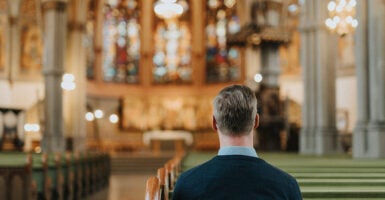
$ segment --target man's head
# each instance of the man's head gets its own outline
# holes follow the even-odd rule
[[[216,97],[213,102],[214,111],[213,116],[213,125],[215,129],[217,128],[222,134],[230,136],[239,136],[248,134],[258,125],[257,106],[257,100],[254,93],[249,87],[241,85],[233,85],[222,89]]]

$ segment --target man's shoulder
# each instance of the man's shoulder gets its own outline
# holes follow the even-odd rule
[[[214,166],[215,168],[216,157],[213,158],[203,163],[189,169],[182,173],[179,178],[186,178],[190,176],[194,176],[195,173],[200,173],[201,171],[205,171],[207,168],[212,167]]]

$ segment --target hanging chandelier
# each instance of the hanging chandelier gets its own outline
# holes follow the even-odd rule
[[[327,28],[333,32],[335,32],[341,36],[343,36],[352,32],[354,32],[355,28],[358,26],[358,22],[355,18],[355,14],[356,10],[355,11],[356,3],[357,5],[356,0],[331,0],[328,4],[328,6],[329,18],[325,20],[325,25],[326,23]]]
[[[182,5],[178,3],[176,3],[176,0],[159,0],[155,3],[154,10],[155,14],[159,17],[163,19],[167,19],[176,18],[180,16],[182,14],[184,10]]]

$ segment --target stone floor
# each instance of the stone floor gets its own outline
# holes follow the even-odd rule
[[[126,175],[111,175],[110,180],[109,188],[98,192],[95,194],[87,198],[89,200],[143,200],[145,196],[145,186],[147,178],[153,174],[128,174]]]
[[[120,153],[111,155],[112,163],[112,169],[110,179],[109,188],[105,190],[100,192],[96,195],[87,199],[108,200],[143,200],[145,196],[145,191],[146,181],[148,177],[156,175],[156,169],[161,166],[169,159],[174,155],[174,152],[163,151],[161,154],[157,154],[155,155],[151,152]]]
[[[108,200],[143,200],[145,195],[145,187],[147,178],[153,174],[128,174],[126,175],[111,175],[110,180],[110,182],[108,194]]]

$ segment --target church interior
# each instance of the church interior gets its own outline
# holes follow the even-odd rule
[[[385,51],[385,3],[379,0],[159,0],[0,0],[0,199],[169,199],[178,174],[214,156],[219,148],[218,136],[212,128],[212,100],[223,87],[234,84],[248,85],[257,95],[260,124],[254,134],[254,147],[261,157],[281,167],[298,179],[304,199],[385,199],[385,65],[383,59]]]

